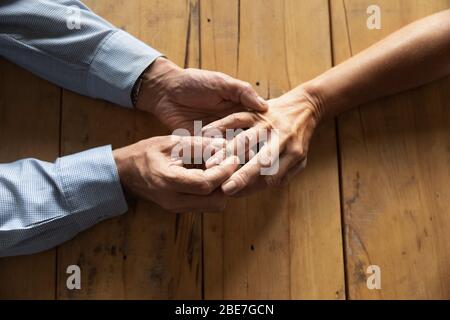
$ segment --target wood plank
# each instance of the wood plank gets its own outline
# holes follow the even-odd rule
[[[308,168],[286,188],[267,191],[246,199],[233,200],[223,215],[205,214],[204,223],[205,298],[209,299],[312,298],[342,299],[345,295],[340,218],[337,157],[334,123],[328,122],[319,129],[312,144]],[[331,67],[331,56],[328,8],[328,1],[265,1],[263,6],[256,0],[235,1],[213,1],[201,2],[201,21],[202,67],[222,71],[250,82],[266,98],[275,97]],[[306,32],[312,25],[315,32]]]
[[[79,298],[98,299],[106,298],[121,299],[168,299],[175,298],[196,299],[201,297],[201,216],[190,214],[182,215],[170,214],[152,203],[137,202],[126,215],[105,222],[85,232],[72,241],[62,246],[58,251],[58,297],[62,299],[75,299]],[[172,60],[180,65],[198,63],[198,26],[195,21],[198,16],[198,1],[115,1],[113,6],[110,1],[87,1],[86,3],[97,13],[166,54]],[[64,91],[63,108],[63,153],[70,153],[100,145],[112,143],[114,147],[122,146],[150,136],[167,134],[168,132],[155,118],[143,113],[117,108],[108,103],[86,98]],[[65,286],[66,277],[65,270],[69,264],[79,264],[82,272],[82,289],[78,291],[68,291]]]
[[[349,299],[418,299],[423,298],[450,299],[450,236],[448,231],[450,227],[450,136],[448,130],[450,126],[450,97],[448,91],[450,80],[448,78],[421,88],[374,102],[339,117],[339,136],[342,164],[342,183],[344,204],[345,236]],[[332,1],[332,9],[334,56],[336,64],[340,62],[406,24],[434,12],[450,7],[450,1],[410,1],[403,0],[376,1],[381,9],[382,30],[370,30],[366,28],[366,8],[373,3],[365,0],[347,1]],[[368,290],[366,284],[366,267],[373,264],[381,267],[381,290]]]
[[[226,213],[204,213],[203,222],[204,299],[222,299],[226,297],[246,298],[238,292],[245,290],[246,270],[240,268],[239,260],[242,252],[247,252],[246,242],[242,241],[230,242],[229,238],[234,235],[240,239],[245,235],[245,216],[235,215],[235,223],[226,225],[226,217],[231,212],[246,212],[246,199],[236,199],[229,202]],[[200,12],[201,30],[201,68],[220,71],[235,77],[237,76],[239,27],[239,0],[226,1],[214,0],[201,2]],[[232,245],[235,255],[226,255],[225,246]],[[228,269],[234,266],[233,279],[227,279]]]
[[[4,163],[11,162],[24,158],[36,158],[47,161],[53,161],[59,156],[59,144],[60,92],[59,88],[0,58],[0,161]],[[55,269],[56,255],[54,249],[41,253],[27,256],[0,258],[0,299],[55,299]]]

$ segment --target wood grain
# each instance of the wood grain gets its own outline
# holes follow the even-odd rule
[[[450,106],[449,79],[445,79],[421,88],[371,103],[341,116],[339,120],[339,136],[342,164],[342,179],[348,288],[349,299],[418,299],[423,298],[450,299],[450,237],[448,231],[450,227],[450,118],[448,110]],[[376,1],[381,9],[382,30],[372,30],[366,29],[367,8],[373,1],[337,1],[331,1],[332,7],[334,58],[337,64],[404,25],[429,14],[450,7],[450,1]],[[372,264],[381,266],[381,290],[368,290],[366,284],[366,268]]]
[[[61,89],[0,58],[0,162],[4,163],[11,162],[24,158],[36,158],[47,161],[53,161],[59,156],[59,134],[60,100]],[[0,258],[0,299],[55,299],[55,263],[56,259],[55,250],[53,249],[45,252],[33,255],[17,257]]]
[[[246,199],[233,199],[224,214],[169,214],[154,204],[140,201],[131,205],[126,215],[103,222],[56,249],[35,255],[0,259],[0,299],[105,299],[240,299],[345,299],[387,299],[450,298],[450,136],[450,95],[448,78],[417,89],[371,103],[339,117],[337,131],[334,122],[324,123],[313,139],[307,167],[288,187],[264,192]],[[263,97],[273,98],[344,60],[402,26],[425,15],[450,7],[450,0],[313,0],[184,0],[145,0],[127,1],[87,0],[87,5],[106,19],[164,53],[179,65],[218,70],[250,82]],[[59,153],[68,154],[107,144],[119,147],[155,135],[168,134],[167,130],[152,116],[62,90],[8,62],[0,59],[0,162],[10,162],[27,156],[53,161]],[[66,288],[66,267],[78,263],[82,272],[82,289],[71,291]],[[380,265],[382,273],[382,290],[368,290],[366,268],[371,264]],[[374,3],[381,7],[382,30],[368,30],[366,7]],[[344,245],[342,241],[341,217],[344,223]],[[342,191],[339,195],[339,175]]]
[[[337,159],[334,123],[326,123],[315,136],[310,156],[310,166],[287,188],[270,190],[246,199],[233,200],[224,214],[205,214],[204,235],[205,298],[210,299],[268,298],[273,299],[325,298],[330,299],[345,297],[342,245],[341,238]],[[202,67],[226,72],[249,82],[266,98],[276,97],[293,87],[331,67],[331,55],[328,8],[328,1],[265,1],[263,6],[259,1],[208,1],[201,4],[201,21]],[[313,27],[314,33],[306,32]]]
[[[174,299],[179,298],[196,299],[201,297],[201,216],[191,214],[181,215],[169,214],[153,203],[137,202],[125,216],[107,221],[85,232],[72,241],[60,247],[58,251],[58,299],[101,299],[105,298],[120,299]],[[105,1],[87,1],[88,5],[100,15],[166,54],[172,60],[180,65],[198,63],[198,18],[198,5],[196,1],[113,1]],[[64,92],[62,136],[64,153],[71,153],[99,145],[109,144],[118,147],[152,136],[167,134],[167,130],[163,128],[156,119],[147,114],[115,107],[107,103]],[[66,275],[65,270],[69,264],[79,264],[82,272],[82,289],[78,291],[68,291],[65,286]]]

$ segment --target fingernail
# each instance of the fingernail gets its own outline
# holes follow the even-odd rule
[[[225,183],[222,187],[223,192],[229,195],[230,195],[234,194],[237,190],[237,184],[233,181],[229,181]]]

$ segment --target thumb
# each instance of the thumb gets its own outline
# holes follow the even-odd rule
[[[266,101],[261,97],[258,94],[253,88],[250,83],[236,79],[226,75],[224,75],[224,80],[223,85],[222,92],[225,98],[234,102],[240,104],[245,107],[256,111],[263,112],[268,110],[268,105]]]

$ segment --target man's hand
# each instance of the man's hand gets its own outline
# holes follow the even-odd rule
[[[238,170],[222,185],[222,189],[226,195],[240,196],[248,194],[268,186],[277,186],[285,184],[305,166],[310,139],[319,121],[317,110],[317,100],[305,91],[301,86],[282,96],[268,101],[270,109],[264,113],[244,112],[233,114],[208,125],[203,128],[203,133],[207,135],[209,130],[219,130],[223,132],[227,129],[251,128],[240,133],[223,149],[215,153],[206,163],[206,168],[212,168],[226,158],[226,155],[233,154],[242,157],[243,152],[252,154],[251,150],[256,144],[261,142],[262,130],[268,134],[265,144],[254,157]],[[261,169],[272,167],[275,163],[279,170],[270,175],[261,175]]]
[[[122,185],[126,191],[136,196],[155,202],[165,209],[174,212],[201,211],[222,211],[226,206],[225,196],[220,189],[216,190],[236,169],[238,165],[238,158],[229,158],[220,165],[207,170],[197,169],[188,169],[183,166],[183,161],[195,154],[195,150],[201,150],[201,155],[208,153],[212,154],[216,151],[224,147],[225,140],[196,137],[164,136],[160,137],[154,137],[120,149],[114,150],[114,155]]]
[[[186,128],[193,134],[193,120],[201,120],[204,125],[238,111],[249,109],[257,111],[267,111],[267,105],[265,100],[258,96],[250,84],[233,78],[222,73],[195,69],[182,69],[170,61],[164,58],[158,58],[144,75],[138,99],[136,105],[138,109],[152,113],[163,123],[171,129]]]

